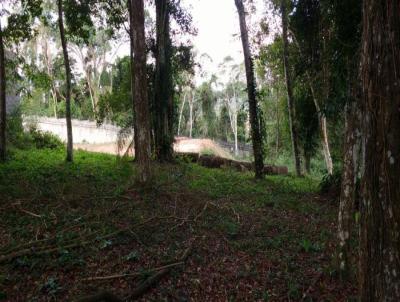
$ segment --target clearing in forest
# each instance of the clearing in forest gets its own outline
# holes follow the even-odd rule
[[[134,184],[135,166],[131,162],[108,155],[76,151],[75,163],[64,163],[64,151],[50,150],[15,151],[11,160],[0,167],[0,301],[73,301],[83,296],[107,290],[122,298],[136,296],[143,301],[285,301],[289,300],[342,301],[356,295],[353,284],[338,281],[332,261],[335,237],[337,205],[333,201],[323,198],[317,193],[317,182],[309,178],[296,178],[289,176],[268,176],[265,180],[255,181],[251,174],[221,169],[209,169],[181,161],[173,165],[160,165],[155,168],[153,182],[145,187]],[[136,290],[155,276],[159,276],[149,289]]]

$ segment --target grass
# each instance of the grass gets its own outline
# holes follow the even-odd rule
[[[261,300],[275,301],[300,299],[305,291],[314,300],[336,301],[355,294],[351,283],[341,283],[333,277],[331,261],[335,235],[336,205],[318,195],[318,180],[311,178],[298,178],[290,176],[268,176],[265,180],[255,181],[250,173],[240,173],[230,170],[210,169],[182,162],[154,166],[154,179],[145,186],[135,183],[135,166],[131,161],[107,155],[76,151],[74,163],[65,163],[63,150],[16,150],[9,161],[0,165],[0,257],[21,250],[21,246],[29,247],[31,252],[0,263],[0,301],[68,301],[101,288],[107,288],[122,297],[131,291],[141,281],[140,277],[101,281],[80,282],[87,277],[143,272],[142,278],[148,275],[148,270],[173,261],[194,241],[194,250],[185,266],[176,269],[145,296],[145,300],[186,299],[197,301],[212,300],[250,301]],[[327,272],[309,294],[308,289],[321,272]],[[57,250],[50,253],[39,253],[49,248]],[[16,290],[17,284],[24,284],[23,288]]]

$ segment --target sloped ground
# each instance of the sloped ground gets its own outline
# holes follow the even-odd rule
[[[73,301],[82,296],[104,290],[110,291],[122,298],[129,297],[144,280],[148,280],[168,264],[172,266],[165,275],[139,297],[142,301],[344,301],[356,296],[353,283],[343,283],[337,279],[332,261],[335,237],[336,205],[329,200],[325,200],[316,193],[316,183],[313,179],[276,176],[255,182],[250,174],[218,169],[209,169],[186,163],[156,166],[152,183],[144,187],[134,183],[135,168],[132,164],[109,155],[77,152],[74,164],[65,164],[63,151],[36,150],[15,152],[12,161],[0,166],[0,301]],[[190,251],[186,262],[179,261],[186,251]]]
[[[220,147],[219,145],[210,139],[192,139],[184,137],[177,137],[174,145],[174,149],[176,152],[187,153],[211,153],[217,156],[225,158],[231,159],[232,157],[229,152]],[[92,152],[112,154],[116,155],[120,153],[121,155],[126,151],[127,147],[123,148],[119,153],[117,143],[107,143],[105,144],[75,144],[73,148]],[[132,154],[132,152],[129,153]]]

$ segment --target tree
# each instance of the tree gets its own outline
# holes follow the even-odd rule
[[[134,91],[135,87],[135,79],[133,75],[134,75],[135,71],[134,66],[135,66],[134,57],[134,29],[133,15],[132,6],[132,1],[130,0],[126,0],[128,1],[128,5],[127,5],[129,12],[129,26],[130,48],[130,61],[131,75],[130,80],[131,78],[131,94],[132,106],[133,122],[134,138],[135,160],[137,159],[136,152],[139,147],[138,134],[139,129],[138,129],[136,109],[135,95]]]
[[[172,56],[172,47],[170,33],[170,6],[173,4],[168,0],[155,1],[156,7],[156,52],[155,56],[156,62],[156,66],[154,88],[154,104],[155,108],[154,115],[155,124],[154,128],[155,140],[155,154],[158,160],[163,161],[168,161],[172,159],[173,147],[172,149],[173,139],[173,112],[172,73],[172,68],[171,64]]]
[[[63,51],[64,63],[65,70],[66,76],[66,115],[67,137],[67,155],[66,159],[69,163],[73,161],[73,138],[71,116],[71,71],[68,53],[68,49],[67,44],[65,33],[63,17],[63,0],[58,0],[58,20],[60,33],[60,37]]]
[[[5,55],[4,46],[3,33],[2,28],[0,23],[0,161],[5,161],[6,157],[6,86],[5,65]]]
[[[283,50],[283,58],[285,75],[287,92],[287,97],[289,117],[289,125],[291,136],[293,155],[295,164],[295,168],[297,176],[301,176],[301,166],[299,150],[298,132],[295,111],[292,82],[289,65],[288,34],[287,35],[288,25],[286,5],[286,0],[281,0],[281,10],[282,28]]]
[[[251,129],[251,133],[255,163],[255,177],[259,179],[263,177],[263,173],[264,163],[263,164],[264,157],[262,144],[262,140],[260,120],[258,109],[256,91],[256,86],[254,74],[254,68],[250,49],[245,12],[242,0],[235,0],[236,5],[239,17],[240,25],[241,37],[243,49],[247,83],[247,88],[249,107]]]
[[[315,107],[318,115],[322,149],[328,174],[333,174],[333,164],[329,142],[328,126],[326,112],[327,104],[333,90],[332,82],[333,78],[331,73],[330,64],[330,56],[334,57],[334,53],[329,53],[330,49],[327,41],[331,40],[333,35],[331,33],[333,29],[331,18],[329,13],[332,9],[326,4],[330,1],[320,1],[300,0],[296,2],[296,6],[292,13],[289,31],[302,59],[306,63],[304,74],[307,81],[310,86],[311,93],[313,97]]]
[[[360,266],[360,291],[361,301],[400,301],[400,116],[399,112],[400,104],[400,0],[363,0],[363,24],[361,69],[362,97],[362,121],[363,149],[365,153],[363,157],[363,169],[361,181]]]
[[[150,175],[150,159],[151,155],[150,134],[150,120],[149,105],[147,87],[146,58],[146,46],[144,20],[144,5],[143,0],[130,0],[132,29],[131,36],[134,56],[132,72],[133,84],[133,95],[136,118],[137,130],[137,145],[135,145],[135,155],[139,169],[139,180],[142,182],[148,182]]]
[[[339,244],[338,253],[340,274],[342,278],[347,278],[351,267],[349,262],[351,253],[350,239],[355,225],[354,221],[356,206],[359,202],[359,180],[361,156],[361,125],[360,82],[359,67],[360,57],[361,23],[362,1],[358,0],[351,0],[344,2],[336,2],[332,10],[334,12],[335,36],[339,43],[332,44],[335,53],[340,53],[333,66],[331,74],[336,75],[336,82],[342,82],[343,84],[336,88],[336,93],[340,93],[340,87],[345,88],[345,93],[341,93],[345,98],[345,133],[343,145],[343,165],[341,179],[341,186],[340,201],[338,217],[338,234]]]

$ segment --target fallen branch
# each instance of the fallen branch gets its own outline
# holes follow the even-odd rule
[[[126,300],[130,301],[138,298],[142,296],[148,290],[154,285],[164,276],[170,272],[171,268],[172,267],[165,267],[167,268],[161,270],[155,274],[151,276],[141,283],[129,296]],[[184,263],[190,254],[191,251],[193,246],[193,242],[185,251],[180,259],[179,263],[180,262]]]
[[[42,216],[29,211],[18,207],[18,211],[19,210],[22,212],[37,218],[42,218]]]
[[[76,300],[76,302],[113,302],[132,301],[140,297],[149,289],[154,285],[164,276],[169,273],[172,268],[185,263],[191,251],[193,246],[193,241],[182,255],[178,262],[170,264],[155,269],[152,271],[157,271],[156,273],[149,277],[144,281],[125,299],[121,299],[111,293],[106,291],[92,295],[81,298]],[[113,276],[103,277],[103,279],[98,279],[101,280],[112,279],[119,278],[124,275],[117,275]],[[92,280],[95,280],[95,276]]]
[[[155,268],[147,271],[131,273],[129,274],[121,274],[106,276],[93,277],[81,279],[83,281],[90,281],[109,280],[123,278],[136,277],[144,275],[144,274],[153,273],[163,270],[185,264],[182,261]]]

